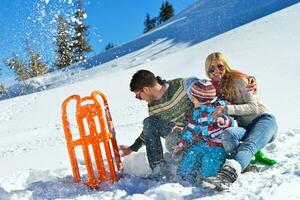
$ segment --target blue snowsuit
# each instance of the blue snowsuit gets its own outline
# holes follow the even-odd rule
[[[221,125],[216,122],[210,115],[215,111],[216,106],[220,105],[224,106],[228,103],[224,101],[215,100],[209,105],[201,105],[200,107],[193,110],[192,116],[182,136],[179,146],[185,147],[189,147],[186,152],[178,167],[177,172],[182,178],[194,181],[197,176],[200,176],[204,178],[216,175],[221,166],[225,162],[226,154],[221,141],[221,132],[228,127],[234,126],[234,119],[228,116],[224,115],[222,116],[226,124]]]

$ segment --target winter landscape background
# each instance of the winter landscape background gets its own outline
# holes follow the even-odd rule
[[[297,189],[300,182],[300,135],[299,121],[300,117],[299,101],[300,69],[299,63],[300,55],[300,6],[299,1],[249,1],[241,2],[237,0],[229,1],[206,1],[197,2],[153,31],[117,48],[89,60],[88,65],[75,66],[69,71],[60,71],[27,81],[32,87],[28,92],[36,91],[42,88],[47,90],[0,101],[0,199],[199,199],[300,199],[300,194]],[[233,67],[256,77],[258,84],[259,95],[264,103],[278,119],[279,131],[276,142],[265,148],[266,154],[278,160],[278,164],[260,173],[245,173],[232,186],[229,192],[213,193],[207,189],[171,182],[157,182],[138,178],[150,172],[146,158],[145,148],[123,159],[124,171],[134,176],[122,179],[110,188],[99,190],[91,190],[85,186],[72,183],[72,175],[61,120],[61,104],[65,98],[73,94],[88,95],[94,90],[101,90],[107,95],[116,131],[118,143],[130,145],[139,134],[142,128],[142,121],[147,115],[147,105],[143,102],[137,101],[129,90],[129,83],[132,75],[139,69],[148,69],[166,79],[194,76],[205,78],[204,63],[206,56],[215,51],[221,51],[226,55]],[[234,25],[228,26],[229,21]]]

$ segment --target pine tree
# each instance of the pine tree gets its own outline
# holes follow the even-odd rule
[[[31,76],[27,69],[26,69],[25,65],[20,57],[15,54],[13,54],[13,57],[5,61],[5,65],[6,65],[11,69],[14,71],[17,76],[16,80],[22,81],[27,79],[31,78]]]
[[[3,84],[1,82],[0,84],[0,95],[2,95],[6,93],[7,91],[7,90]],[[1,67],[0,70],[0,75],[2,75],[1,71]]]
[[[17,77],[16,80],[21,81],[23,81],[27,79],[45,74],[48,70],[47,69],[47,64],[46,64],[41,61],[41,57],[39,53],[34,51],[30,46],[29,43],[29,39],[27,38],[26,37],[25,42],[26,47],[25,50],[27,51],[29,58],[29,63],[26,65],[18,55],[14,54],[13,54],[12,58],[8,59],[4,62],[6,66],[13,70]]]
[[[1,82],[0,85],[0,95],[6,94],[7,93],[7,89],[5,87]]]
[[[114,48],[114,44],[111,42],[109,43],[105,46],[105,51],[109,50],[110,49]]]
[[[31,49],[29,49],[28,52],[29,52],[30,60],[29,64],[28,64],[30,69],[30,73],[31,77],[36,77],[44,74],[48,72],[47,68],[47,64],[43,63],[42,63],[40,54],[37,52],[35,52]]]
[[[56,60],[55,64],[59,70],[66,67],[72,64],[73,60],[72,59],[72,50],[71,37],[69,33],[68,25],[67,21],[62,17],[64,16],[59,16],[58,20],[58,24],[56,42]]]
[[[87,40],[87,36],[88,26],[84,25],[83,22],[84,17],[85,19],[86,14],[83,8],[83,0],[79,0],[78,8],[75,13],[75,21],[73,25],[74,29],[74,36],[72,40],[73,60],[75,63],[80,61],[84,61],[86,58],[85,54],[86,52],[90,52],[92,51],[92,47],[88,44]]]
[[[41,60],[41,55],[37,52],[36,52],[30,47],[28,39],[27,38],[25,42],[26,45],[26,49],[24,49],[28,52],[29,58],[29,64],[28,62],[29,73],[31,77],[36,77],[44,74],[47,73],[47,64],[43,63]]]
[[[174,10],[172,5],[167,1],[165,2],[163,2],[160,8],[160,10],[158,20],[158,25],[166,21],[173,16],[174,16]]]
[[[143,33],[146,33],[152,29],[155,28],[157,19],[155,18],[157,17],[155,17],[151,19],[149,14],[147,12],[146,18],[144,24],[145,27]]]

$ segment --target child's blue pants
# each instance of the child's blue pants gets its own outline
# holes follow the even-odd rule
[[[225,162],[226,156],[225,151],[223,147],[213,146],[208,146],[206,142],[201,142],[192,145],[186,152],[178,167],[177,171],[178,175],[185,179],[189,180],[194,181],[197,176],[199,175],[204,178],[212,176],[216,176],[217,173],[221,166]]]

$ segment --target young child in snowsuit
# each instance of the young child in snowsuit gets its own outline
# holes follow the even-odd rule
[[[227,102],[219,100],[216,96],[216,90],[210,81],[204,80],[198,80],[192,84],[192,85],[188,91],[194,105],[194,109],[180,141],[177,146],[173,147],[175,155],[186,148],[186,152],[179,164],[177,171],[178,175],[187,180],[194,182],[196,177],[205,178],[215,176],[223,163],[225,162],[226,156],[221,140],[222,131],[228,127],[234,126],[235,120],[229,116],[223,115],[215,120],[211,115],[215,110],[217,106],[225,106]]]

